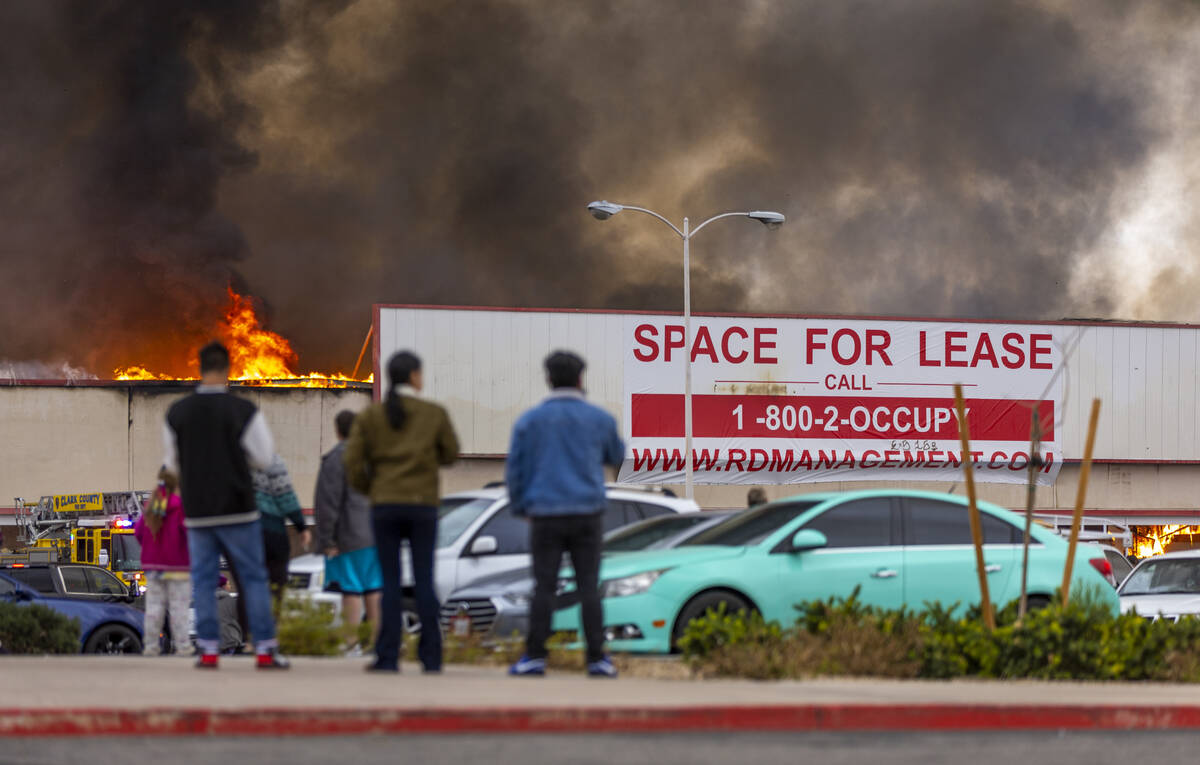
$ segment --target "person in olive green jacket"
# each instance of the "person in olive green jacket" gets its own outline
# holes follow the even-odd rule
[[[439,498],[439,467],[453,463],[458,455],[458,442],[447,413],[441,406],[416,396],[422,388],[421,361],[415,354],[401,350],[388,361],[389,390],[385,400],[364,410],[354,420],[343,456],[347,479],[352,487],[367,495],[372,505],[372,524],[383,582],[381,623],[376,645],[376,660],[367,670],[398,672],[403,623],[403,600],[401,588],[400,549],[402,540],[409,540],[418,617],[426,628],[421,630],[417,654],[426,672],[440,672],[442,661],[442,644],[439,626],[439,606],[434,587],[433,568]]]

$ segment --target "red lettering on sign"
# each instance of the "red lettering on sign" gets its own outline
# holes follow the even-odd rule
[[[719,360],[709,331],[706,326],[701,325],[697,332],[695,340],[693,344],[691,355],[691,361],[695,362],[700,354],[708,356],[713,363],[718,363]]]
[[[744,350],[735,355],[730,349],[730,339],[734,336],[739,336],[746,341],[749,337],[748,333],[741,327],[734,326],[726,330],[722,336],[721,346],[722,352],[727,361],[736,364],[744,362],[748,357],[748,352]]]
[[[833,334],[831,350],[834,358],[839,364],[846,365],[853,364],[858,361],[861,351],[861,343],[858,335],[855,331],[848,329],[841,329]],[[849,355],[842,355],[842,339],[848,337],[852,339],[852,353]]]
[[[765,355],[765,351],[777,349],[775,341],[768,341],[763,338],[768,335],[772,336],[776,335],[778,330],[774,328],[754,328],[754,363],[759,364],[773,364],[778,363],[778,357],[769,357]]]
[[[1052,351],[1051,347],[1042,343],[1050,343],[1053,337],[1048,334],[1032,334],[1030,337],[1030,367],[1033,369],[1052,369],[1052,364],[1048,360],[1045,362],[1039,362],[1038,358],[1044,355],[1049,356]]]
[[[941,366],[940,360],[927,358],[927,335],[926,331],[919,331],[919,365],[937,367]]]
[[[982,333],[978,340],[970,364],[972,368],[976,367],[981,361],[985,360],[990,361],[993,368],[998,368],[998,363],[993,346],[988,333]]]
[[[866,332],[866,364],[870,366],[873,362],[873,356],[877,353],[880,357],[885,365],[889,366],[893,365],[886,351],[890,346],[890,335],[886,330],[874,329],[868,329]]]
[[[968,362],[964,359],[960,360],[954,358],[954,354],[961,353],[966,351],[966,343],[960,344],[955,343],[956,340],[965,340],[968,334],[964,331],[946,331],[944,341],[945,350],[944,363],[946,367],[968,367]]]
[[[827,345],[823,342],[818,342],[817,338],[822,337],[828,334],[828,330],[821,328],[808,328],[806,335],[806,353],[807,363],[811,366],[814,362],[814,351],[825,349]]]
[[[671,361],[671,351],[674,349],[683,349],[685,345],[685,336],[684,327],[680,325],[666,325],[664,333],[665,340],[664,345],[664,359],[667,363]]]
[[[644,362],[654,361],[658,357],[657,329],[654,325],[648,324],[642,324],[635,329],[634,336],[638,344],[648,349],[644,351],[639,348],[635,348],[634,355],[637,360]]]
[[[1022,336],[1016,333],[1006,333],[1002,339],[1002,346],[1006,352],[1002,360],[1005,367],[1011,369],[1017,369],[1024,365],[1025,361],[1025,355],[1023,347],[1023,340]]]

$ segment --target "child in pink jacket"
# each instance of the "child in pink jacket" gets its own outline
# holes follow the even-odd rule
[[[141,561],[146,574],[146,604],[144,628],[144,654],[150,656],[160,654],[159,635],[163,626],[165,612],[169,614],[172,637],[177,654],[186,656],[195,653],[188,635],[188,614],[192,596],[188,547],[182,502],[178,494],[175,476],[164,469],[159,473],[159,484],[142,515],[135,524],[135,536],[141,545]]]

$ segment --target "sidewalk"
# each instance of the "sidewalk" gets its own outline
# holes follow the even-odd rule
[[[589,679],[577,673],[552,673],[543,679],[506,677],[502,669],[451,665],[440,677],[423,675],[411,664],[397,677],[364,674],[364,659],[296,659],[290,672],[255,671],[250,658],[228,657],[217,672],[200,672],[185,659],[127,657],[1,657],[0,679],[12,707],[0,710],[0,735],[317,735],[412,732],[796,730],[1200,729],[1200,687],[1187,685],[957,681],[818,680],[777,682],[710,680]]]

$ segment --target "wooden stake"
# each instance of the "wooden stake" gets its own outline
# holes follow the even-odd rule
[[[977,569],[981,595],[981,608],[985,625],[990,632],[995,630],[995,616],[991,604],[983,553],[983,543],[974,479],[974,461],[970,453],[969,430],[961,384],[954,384],[955,404],[957,413],[968,502],[969,521],[974,544]]]
[[[1100,399],[1093,399],[1089,426],[1081,468],[1067,555],[1061,589],[1062,603],[1064,607],[1068,603],[1074,560],[1089,477],[1096,431],[1101,403]]]
[[[373,324],[369,329],[357,359],[351,378],[358,379],[358,372],[372,337],[373,333]]]
[[[1037,402],[1031,413],[1030,427],[1031,439],[1029,452],[1027,498],[1024,529],[1020,595],[1018,609],[1017,625],[1021,624],[1027,612],[1027,586],[1028,564],[1033,508],[1035,503],[1037,470],[1043,465],[1040,456],[1040,402]]]

